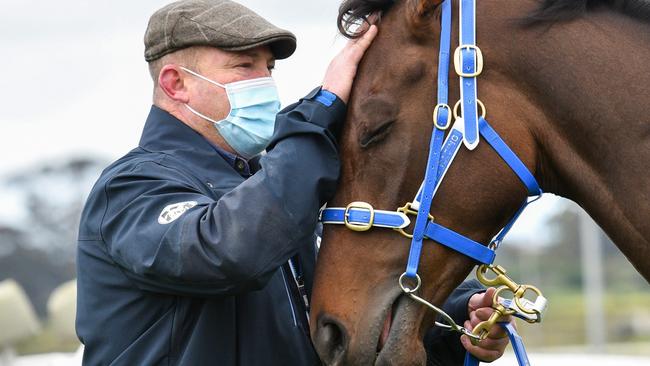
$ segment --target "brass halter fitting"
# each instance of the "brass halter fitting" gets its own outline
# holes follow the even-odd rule
[[[346,208],[344,214],[344,223],[347,228],[353,231],[362,232],[367,231],[371,229],[374,223],[375,212],[373,207],[369,203],[356,201],[349,204]],[[369,211],[369,218],[368,223],[354,223],[350,222],[349,217],[351,209],[360,209]]]
[[[481,74],[483,70],[484,63],[482,51],[475,45],[462,45],[457,47],[454,53],[454,64],[456,73],[460,76],[468,78],[475,77]],[[475,50],[475,71],[470,73],[468,72],[464,72],[462,62],[462,50]]]
[[[413,215],[411,216],[416,216],[418,215],[418,211],[412,209],[412,203],[408,201],[405,205],[397,209],[396,211],[404,213],[406,216]],[[405,231],[404,228],[395,228],[394,230],[398,232],[407,238],[412,239],[414,234],[410,234]],[[430,221],[434,221],[434,216],[430,214],[429,213],[428,218]]]

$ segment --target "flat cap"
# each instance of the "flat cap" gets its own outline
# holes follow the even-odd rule
[[[244,6],[229,0],[182,0],[170,4],[155,12],[151,17],[144,37],[145,49],[145,60],[148,62],[156,60],[169,53],[192,46],[210,46],[229,51],[241,51],[264,45],[269,45],[276,59],[283,59],[292,55],[296,48],[296,36],[288,31],[275,26],[251,10]]]

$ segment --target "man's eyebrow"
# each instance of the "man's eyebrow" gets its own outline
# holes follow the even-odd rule
[[[251,50],[246,50],[242,51],[239,51],[234,53],[235,57],[252,57],[254,58],[259,57],[259,53],[257,51]]]
[[[230,58],[230,62],[235,62],[239,61],[243,58],[248,58],[257,59],[264,58],[267,63],[273,65],[274,65],[276,61],[275,57],[272,56],[267,59],[259,52],[254,50],[246,50],[242,51],[239,51],[235,53],[234,52]]]

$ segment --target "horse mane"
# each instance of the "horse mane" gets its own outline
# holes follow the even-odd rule
[[[605,6],[634,18],[650,22],[650,0],[540,0],[541,4],[538,9],[523,19],[525,24],[532,25],[542,23],[575,19],[590,10],[599,7]],[[356,31],[356,27],[363,22],[369,14],[377,12],[385,13],[400,0],[345,0],[339,8],[338,21],[339,31],[345,36],[351,38],[358,38],[362,34]]]
[[[575,19],[590,10],[604,6],[632,17],[646,21],[650,21],[650,0],[544,0],[538,9],[528,16],[526,23],[532,25],[543,22],[550,22]]]

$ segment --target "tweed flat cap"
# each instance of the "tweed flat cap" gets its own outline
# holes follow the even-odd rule
[[[229,51],[241,51],[268,44],[277,60],[289,57],[296,50],[296,37],[291,32],[278,28],[251,10],[242,5],[229,0],[182,0],[170,4],[155,12],[151,17],[144,37],[145,49],[145,60],[149,62],[157,59],[169,53],[192,46],[210,46]]]

